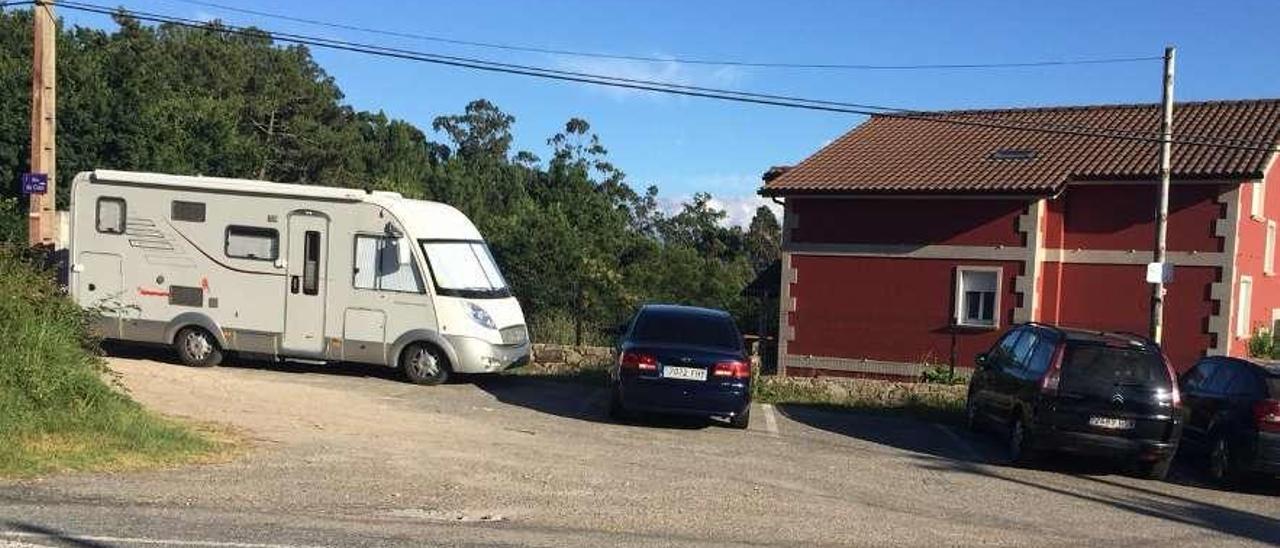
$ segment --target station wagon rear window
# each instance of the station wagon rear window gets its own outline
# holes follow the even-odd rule
[[[1165,365],[1158,353],[1142,347],[1127,347],[1098,344],[1068,343],[1062,368],[1061,387],[1065,391],[1089,394],[1112,394],[1118,386],[1143,387],[1154,389],[1171,389],[1172,383]]]
[[[274,229],[240,226],[229,226],[226,233],[225,253],[227,257],[256,260],[273,261],[278,258],[279,248],[278,232]]]

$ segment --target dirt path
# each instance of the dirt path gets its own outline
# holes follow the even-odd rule
[[[248,451],[231,461],[172,470],[107,475],[79,474],[0,486],[0,513],[16,542],[26,542],[55,525],[114,538],[174,539],[183,534],[223,540],[333,544],[510,543],[539,545],[868,544],[918,545],[1170,542],[1174,544],[1280,542],[1280,506],[1273,495],[1229,493],[1184,484],[1147,482],[1092,469],[1013,469],[991,465],[991,444],[937,425],[901,419],[834,414],[800,408],[756,409],[753,427],[745,432],[684,421],[621,425],[605,421],[603,389],[514,377],[472,379],[471,383],[426,388],[405,384],[390,371],[352,366],[267,368],[252,363],[197,370],[155,361],[164,355],[140,353],[110,360],[134,398],[163,414],[229,425],[250,440]]]

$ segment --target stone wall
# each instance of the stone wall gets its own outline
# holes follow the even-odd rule
[[[596,366],[600,367],[614,361],[614,349],[610,347],[578,346],[546,344],[533,344],[533,361],[534,365],[549,367],[562,367],[579,368]]]

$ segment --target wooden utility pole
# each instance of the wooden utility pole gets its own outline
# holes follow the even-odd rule
[[[30,173],[47,175],[47,190],[43,193],[30,194],[29,211],[29,245],[54,246],[57,240],[55,151],[56,109],[56,21],[51,0],[36,0],[33,10],[33,31],[34,40],[32,74],[31,150]]]
[[[1160,129],[1160,145],[1159,160],[1160,180],[1156,227],[1156,236],[1154,262],[1161,271],[1157,281],[1153,283],[1151,314],[1151,338],[1159,344],[1162,339],[1165,286],[1167,275],[1171,270],[1165,265],[1166,259],[1167,222],[1171,172],[1171,141],[1172,137],[1175,49],[1172,45],[1165,48],[1162,102],[1162,117]]]

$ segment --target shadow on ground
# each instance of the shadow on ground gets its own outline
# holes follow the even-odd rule
[[[344,362],[336,362],[324,364],[314,364],[253,358],[232,353],[225,356],[219,367],[274,371],[293,374],[314,374],[383,379],[396,382],[404,382],[402,374],[399,370],[380,365]],[[169,364],[175,367],[188,367],[180,363],[172,349],[162,346],[131,344],[110,341],[102,343],[102,347],[107,356],[120,358],[149,360]]]
[[[472,381],[475,386],[490,394],[503,403],[561,417],[597,423],[619,423],[608,416],[609,393],[607,388],[598,385],[552,380],[526,375],[493,375],[473,377]],[[709,420],[674,416],[644,415],[625,422],[629,426],[677,429],[699,429],[712,425]]]
[[[1194,461],[1179,459],[1167,482],[1148,481],[1115,476],[1125,471],[1125,467],[1111,460],[1064,455],[1047,455],[1034,466],[1035,470],[1063,475],[1062,482],[1027,480],[1025,474],[1008,466],[999,431],[976,432],[910,418],[859,414],[801,405],[783,404],[776,406],[780,413],[791,420],[822,430],[856,439],[911,452],[921,467],[936,471],[972,474],[1108,506],[1118,510],[1192,526],[1257,542],[1280,544],[1280,519],[1234,508],[1210,500],[1223,497],[1206,480]],[[1253,495],[1274,496],[1280,493],[1280,481],[1259,481],[1241,491]],[[1059,483],[1071,487],[1058,487],[1051,483]],[[1072,482],[1068,477],[1085,483]]]
[[[1140,482],[1129,479],[1068,473],[1074,478],[1085,482],[1072,484],[1015,477],[1011,470],[998,467],[984,466],[978,463],[927,456],[922,456],[921,466],[934,471],[966,473],[1011,483],[1052,494],[1069,497],[1085,502],[1104,505],[1116,510],[1194,527],[1247,540],[1275,545],[1280,543],[1280,519],[1246,510],[1237,509],[1214,501],[1215,493],[1162,482]]]
[[[40,541],[53,541],[63,545],[85,548],[104,548],[111,545],[67,533],[63,531],[31,523],[19,521],[6,521],[2,523],[8,531],[28,534],[38,536]],[[4,539],[4,535],[0,533],[0,542]]]

